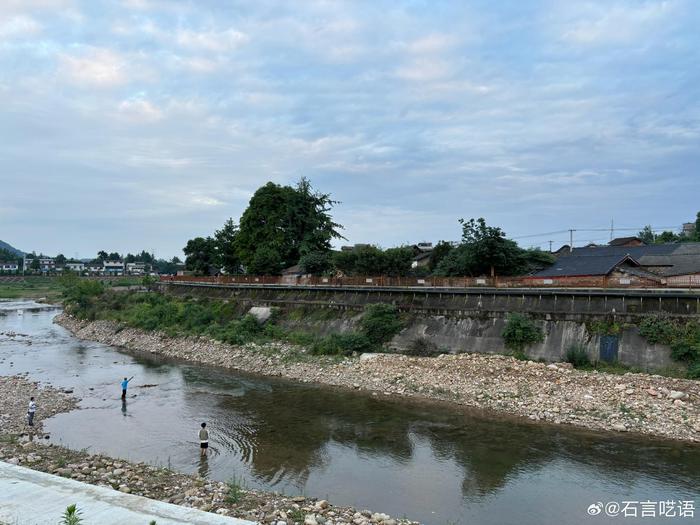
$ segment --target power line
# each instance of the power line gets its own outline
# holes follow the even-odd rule
[[[545,232],[512,237],[510,238],[513,240],[528,238],[542,237],[552,235],[568,233],[572,230],[576,232],[610,232],[610,227],[605,228],[579,228],[567,229],[549,232]],[[614,227],[615,231],[643,231],[646,226],[642,227]],[[656,226],[651,228],[652,231],[672,230],[679,227],[677,226]]]

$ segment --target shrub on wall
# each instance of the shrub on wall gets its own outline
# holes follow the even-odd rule
[[[700,323],[693,321],[678,322],[663,316],[658,315],[648,317],[641,321],[639,325],[640,334],[651,344],[661,343],[671,347],[671,356],[674,360],[688,364],[687,374],[689,378],[700,379]]]
[[[566,356],[566,362],[570,363],[576,368],[582,368],[590,366],[591,364],[588,354],[585,347],[581,345],[572,345],[567,349]]]
[[[367,306],[360,322],[360,332],[369,340],[371,344],[378,346],[390,341],[403,327],[403,323],[400,319],[398,309],[392,305],[379,303]]]
[[[521,314],[514,313],[507,316],[506,325],[502,333],[505,344],[507,348],[511,349],[516,357],[524,357],[524,351],[526,347],[544,340],[544,335],[541,330],[532,320]]]

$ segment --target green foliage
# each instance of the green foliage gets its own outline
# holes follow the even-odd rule
[[[700,341],[697,341],[690,338],[681,338],[671,343],[671,357],[677,361],[689,363],[700,362]]]
[[[313,252],[326,252],[330,250],[331,242],[334,238],[342,238],[338,231],[342,226],[332,221],[329,211],[335,203],[328,194],[314,192],[308,179],[302,178],[296,187],[282,186],[269,182],[257,190],[250,201],[240,220],[240,227],[236,240],[237,251],[248,273],[279,273],[280,269],[296,265],[302,255]],[[276,271],[257,272],[259,267]],[[264,254],[257,254],[262,250],[266,250]]]
[[[450,243],[441,239],[434,247],[430,254],[430,257],[428,267],[431,272],[435,271],[441,261],[454,249],[451,243]]]
[[[105,290],[103,283],[95,280],[81,279],[75,276],[70,277],[67,275],[62,295],[65,301],[71,308],[71,313],[82,316],[89,312],[96,298],[103,294]]]
[[[521,314],[515,313],[507,316],[506,325],[502,334],[506,347],[513,350],[514,354],[521,355],[527,346],[543,341],[544,337],[542,331],[533,321]]]
[[[394,306],[380,303],[367,306],[359,324],[361,334],[365,336],[372,345],[379,346],[391,340],[403,327],[403,323],[399,316],[398,309]]]
[[[679,322],[660,315],[645,318],[639,325],[640,334],[651,344],[659,343],[670,346],[672,359],[688,365],[687,377],[696,378],[700,365],[700,323],[696,321]]]
[[[241,261],[236,244],[236,240],[238,232],[238,226],[230,217],[221,229],[216,231],[214,236],[217,259],[217,266],[223,268],[227,274],[237,274],[241,273]]]
[[[349,333],[345,334],[332,334],[317,341],[311,346],[311,353],[315,355],[339,355],[348,356],[353,354],[353,352],[362,353],[369,352],[373,349],[373,345],[365,335],[356,333]]]
[[[687,377],[691,379],[700,379],[700,360],[698,360],[693,363],[690,364],[687,371]]]
[[[279,275],[285,264],[281,259],[279,252],[270,246],[261,246],[256,251],[252,259],[247,267],[247,271],[249,274],[260,275]]]
[[[639,333],[651,344],[661,344],[670,345],[676,336],[678,328],[672,320],[662,316],[651,316],[643,319],[639,325]]]
[[[637,237],[645,243],[649,245],[654,244],[655,239],[655,235],[650,225],[646,225],[642,231],[638,232]]]
[[[318,276],[329,273],[332,269],[331,253],[328,251],[313,251],[301,256],[299,263],[300,271],[304,274],[310,274]]]
[[[185,262],[186,269],[193,272],[198,275],[209,275],[210,272],[220,268],[217,252],[217,247],[216,240],[211,237],[197,237],[188,241],[183,251],[186,257]]]
[[[387,276],[400,277],[409,275],[414,254],[411,247],[400,247],[383,250],[373,245],[364,245],[349,251],[337,252],[333,254],[333,264],[335,268],[347,275],[374,276]]]
[[[417,337],[411,341],[407,349],[404,353],[407,355],[416,356],[426,357],[434,355],[438,350],[437,346],[426,337]]]
[[[81,516],[81,512],[77,508],[77,504],[73,504],[68,506],[62,516],[60,524],[63,525],[78,525],[83,522]]]
[[[586,324],[588,332],[598,335],[602,336],[611,335],[616,335],[620,334],[623,328],[621,324],[615,321],[604,320],[598,320]]]
[[[591,362],[585,347],[581,345],[572,345],[567,349],[565,361],[570,363],[576,368],[586,368],[591,366]]]
[[[545,265],[551,259],[543,252],[535,250],[525,250],[521,248],[513,241],[506,238],[504,233],[500,228],[488,226],[483,218],[467,220],[459,219],[463,229],[461,245],[448,252],[435,268],[435,274],[441,276],[460,276],[501,275],[518,275],[524,273],[530,269]]]
[[[225,499],[227,503],[234,504],[239,503],[242,498],[244,494],[244,486],[242,480],[234,476],[230,480],[226,482],[227,488],[227,493]]]

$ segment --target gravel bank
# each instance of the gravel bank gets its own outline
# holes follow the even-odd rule
[[[43,420],[58,413],[77,408],[77,400],[69,394],[51,387],[41,387],[21,376],[0,376],[0,460],[92,484],[111,487],[121,491],[198,509],[255,521],[265,524],[286,525],[302,524],[307,525],[419,525],[405,519],[395,519],[386,514],[329,505],[328,501],[302,497],[289,497],[262,491],[248,490],[243,487],[230,487],[225,483],[209,480],[201,477],[182,474],[167,469],[59,447],[45,441],[41,426]],[[38,408],[34,428],[26,424],[27,404],[30,396],[35,396]]]
[[[434,399],[557,424],[568,424],[595,430],[638,433],[653,436],[700,443],[700,381],[670,378],[646,374],[617,375],[573,370],[568,364],[547,364],[516,360],[508,356],[475,354],[444,355],[434,358],[411,357],[393,354],[365,354],[359,358],[338,359],[307,356],[297,347],[280,343],[237,347],[202,338],[171,338],[162,333],[126,328],[110,321],[87,322],[62,314],[55,320],[80,338],[163,356],[272,376],[370,391],[381,394]]]
[[[77,401],[69,394],[51,387],[40,387],[39,383],[30,381],[20,374],[16,376],[0,376],[0,434],[16,435],[26,433],[41,434],[43,420],[59,413],[69,411],[77,407]],[[33,428],[27,424],[27,412],[29,399],[33,396],[37,405]]]

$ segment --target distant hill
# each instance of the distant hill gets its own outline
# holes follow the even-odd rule
[[[0,241],[0,249],[3,249],[13,253],[20,257],[24,255],[24,252],[15,248],[9,244],[1,240]]]

